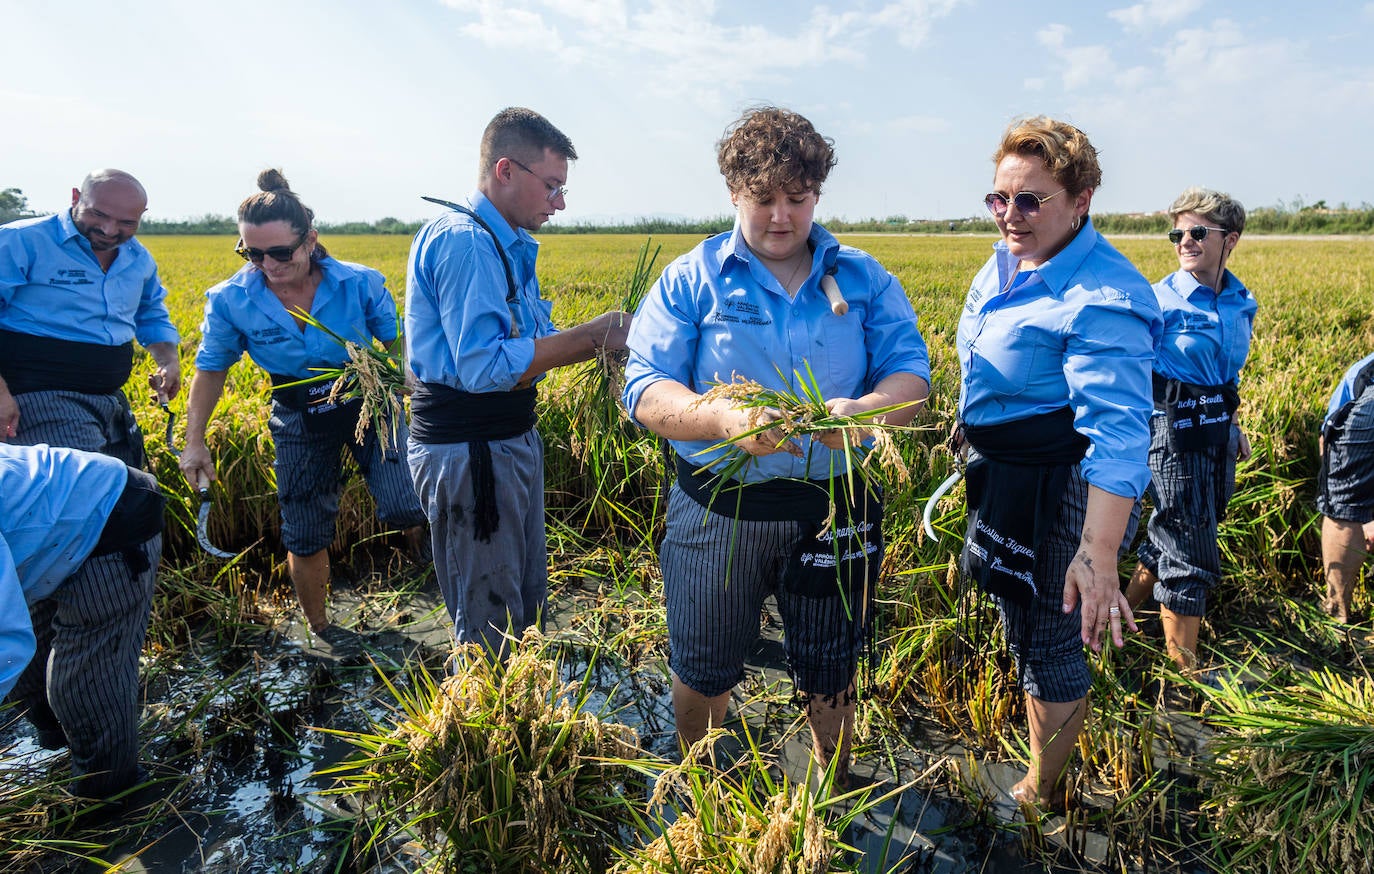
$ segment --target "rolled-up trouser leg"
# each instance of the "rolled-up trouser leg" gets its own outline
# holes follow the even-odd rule
[[[162,540],[160,534],[141,545],[149,567],[134,575],[122,553],[92,556],[53,596],[59,605],[53,620],[52,651],[48,661],[47,697],[67,736],[79,795],[95,798],[107,797],[131,786],[137,778],[139,703],[139,660],[148,624],[156,569],[160,559]]]

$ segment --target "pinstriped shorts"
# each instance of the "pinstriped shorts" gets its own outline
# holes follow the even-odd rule
[[[304,423],[305,413],[274,401],[269,425],[275,448],[274,468],[282,517],[282,541],[286,549],[296,555],[311,555],[328,547],[333,540],[342,477],[342,452],[346,447],[355,460],[376,503],[379,521],[397,528],[407,528],[423,524],[426,518],[415,492],[405,454],[409,434],[404,422],[398,427],[399,449],[384,453],[374,430],[370,430],[362,446],[353,441],[351,431],[345,434],[307,432]]]
[[[1165,415],[1153,415],[1150,420],[1152,439],[1148,457],[1152,478],[1148,493],[1155,508],[1147,525],[1147,537],[1138,548],[1139,562],[1158,578],[1153,590],[1156,600],[1164,607],[1182,616],[1205,616],[1208,594],[1221,580],[1221,562],[1217,530],[1234,489],[1239,430],[1232,427],[1227,445],[1181,452],[1171,449]]]
[[[1066,574],[1079,546],[1087,508],[1088,485],[1079,466],[1074,466],[1064,496],[1059,517],[1037,552],[1033,574],[1039,593],[1029,608],[1024,610],[1006,599],[996,598],[1011,649],[1022,670],[1022,683],[1026,693],[1043,701],[1064,703],[1077,700],[1086,695],[1091,686],[1092,678],[1081,637],[1081,611],[1076,609],[1068,615],[1063,612],[1062,605]],[[1134,536],[1139,516],[1137,502],[1117,556],[1124,554]],[[1026,629],[1026,638],[1018,643],[1016,629]]]
[[[866,604],[848,604],[840,597],[812,598],[784,591],[780,584],[790,555],[798,545],[803,527],[796,521],[743,521],[710,512],[673,484],[669,498],[666,535],[660,549],[670,646],[669,668],[685,685],[708,698],[726,693],[744,678],[744,663],[759,637],[761,614],[766,596],[774,595],[782,619],[789,672],[798,691],[821,695],[836,695],[847,689],[855,674],[867,619],[873,614],[872,591]]]
[[[1318,487],[1317,506],[1323,515],[1333,519],[1364,524],[1374,519],[1374,386],[1355,400],[1345,421],[1335,438],[1327,442]]]

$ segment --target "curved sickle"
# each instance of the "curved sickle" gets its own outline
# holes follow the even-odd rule
[[[934,509],[939,500],[953,488],[963,475],[962,470],[957,470],[946,478],[926,502],[923,513],[922,520],[924,531],[934,541],[938,541],[938,535],[933,527],[932,516]]]

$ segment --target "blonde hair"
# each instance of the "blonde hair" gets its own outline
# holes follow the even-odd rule
[[[992,159],[995,165],[1008,155],[1034,156],[1040,158],[1057,183],[1064,187],[1070,195],[1075,196],[1087,189],[1095,189],[1101,184],[1101,173],[1097,151],[1082,131],[1070,124],[1045,116],[1031,116],[1014,120],[1005,131],[1001,142]]]
[[[1226,193],[1196,186],[1185,189],[1173,202],[1167,212],[1173,220],[1183,213],[1194,213],[1227,230],[1242,233],[1246,222],[1246,212],[1243,206]]]

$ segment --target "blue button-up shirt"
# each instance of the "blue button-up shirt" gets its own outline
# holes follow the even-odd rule
[[[1151,368],[1155,343],[1162,330],[1162,316],[1150,285],[1088,222],[1065,248],[1035,269],[1017,271],[1018,261],[999,240],[992,257],[975,277],[958,325],[957,344],[962,374],[960,412],[962,420],[974,425],[998,424],[1071,406],[1076,429],[1091,441],[1082,468],[1089,483],[1114,495],[1139,498],[1151,478],[1146,458],[1150,440],[1148,417],[1152,409]]]
[[[177,343],[180,337],[169,316],[163,288],[153,258],[136,238],[123,243],[108,271],[103,271],[88,241],[77,229],[67,211],[52,216],[16,221],[0,227],[0,328],[30,335],[115,347],[135,339],[144,346],[159,342]]]
[[[270,373],[301,378],[317,375],[310,369],[336,367],[349,360],[345,348],[327,334],[309,325],[303,330],[266,284],[262,271],[247,264],[232,277],[206,292],[205,318],[201,326],[202,340],[195,360],[199,371],[225,371],[247,352],[254,362]],[[310,316],[337,334],[360,345],[369,345],[374,337],[385,345],[395,341],[399,327],[397,308],[380,271],[327,257],[318,262],[323,275],[312,301]]]
[[[45,446],[14,446],[0,442],[0,549],[0,698],[8,692],[34,653],[35,641],[27,605],[47,597],[80,567],[98,542],[106,520],[125,487],[128,469],[122,462],[105,455]]]
[[[1257,304],[1255,298],[1229,270],[1224,273],[1221,295],[1199,282],[1188,272],[1180,270],[1162,279],[1154,288],[1164,321],[1163,333],[1156,351],[1155,371],[1168,378],[1201,385],[1220,385],[1236,380],[1248,356]]]
[[[513,228],[480,190],[469,197],[468,205],[490,226],[511,263],[518,292],[514,305],[507,305],[508,279],[491,236],[467,215],[452,209],[420,228],[410,248],[406,296],[406,338],[408,363],[418,379],[474,393],[512,390],[534,361],[534,339],[556,333],[551,319],[552,303],[542,298],[535,272],[538,244],[526,230]]]
[[[1356,381],[1362,372],[1369,368],[1374,368],[1374,352],[1356,362],[1346,371],[1340,383],[1334,391],[1330,399],[1323,427],[1329,426],[1331,419],[1347,404],[1355,399],[1354,389]]]
[[[859,398],[891,374],[909,373],[929,381],[929,358],[912,306],[898,280],[865,252],[842,245],[820,225],[813,225],[809,238],[813,249],[810,273],[793,299],[763,263],[749,251],[737,223],[733,231],[710,238],[668,266],[642,304],[631,326],[624,401],[632,415],[645,390],[657,381],[672,380],[700,394],[738,374],[772,388],[799,388],[793,372],[812,372],[825,398]],[[743,480],[753,482],[780,477],[816,479],[831,475],[831,451],[818,442],[802,439],[803,458],[781,453],[753,458]],[[715,464],[727,451],[698,454],[716,441],[671,441],[676,452],[695,465]],[[818,282],[830,265],[850,310],[843,316],[834,316]],[[837,457],[835,471],[843,471],[842,460]]]

